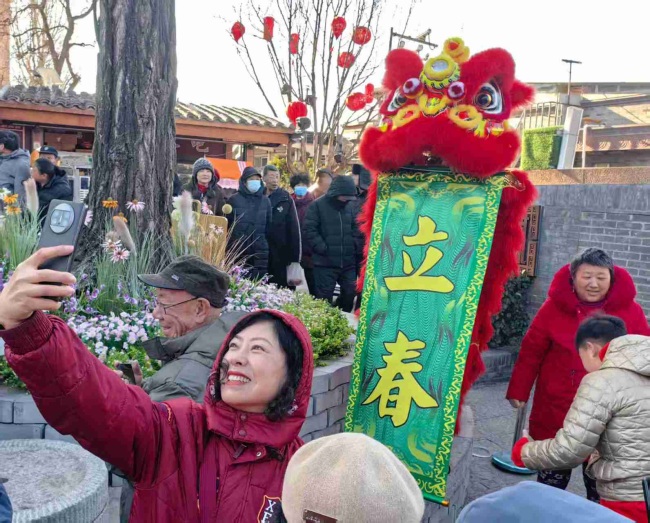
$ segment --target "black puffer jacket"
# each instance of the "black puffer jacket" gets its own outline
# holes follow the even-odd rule
[[[268,196],[272,209],[272,224],[269,235],[269,247],[273,254],[273,257],[283,261],[285,265],[301,261],[301,234],[299,220],[294,202],[288,192],[283,189],[279,188]]]
[[[353,207],[348,203],[338,201],[337,196],[355,196],[357,191],[352,177],[341,176],[334,179],[327,195],[313,202],[308,209],[304,224],[304,233],[312,251],[312,259],[315,266],[344,268],[355,267],[357,263],[357,244],[360,233],[356,223]]]
[[[57,169],[56,174],[50,179],[48,183],[41,187],[40,184],[37,188],[39,203],[39,218],[42,226],[47,216],[49,206],[52,200],[58,200],[73,201],[73,191],[68,180],[66,172],[62,169]]]
[[[241,246],[246,246],[243,250],[243,255],[246,259],[246,264],[252,268],[252,277],[259,278],[268,273],[268,256],[269,252],[268,235],[271,228],[271,204],[269,200],[264,194],[264,188],[263,183],[257,193],[251,193],[246,186],[246,181],[253,175],[261,176],[253,167],[247,167],[242,174],[239,184],[239,191],[231,196],[228,202],[233,208],[232,212],[227,216],[231,232],[230,241],[231,249],[235,244],[239,245],[238,250],[242,250]]]

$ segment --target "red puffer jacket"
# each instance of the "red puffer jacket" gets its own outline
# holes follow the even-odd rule
[[[506,398],[528,401],[533,384],[537,380],[529,427],[531,437],[536,440],[552,438],[561,427],[583,377],[586,373],[575,347],[575,338],[579,325],[595,310],[581,304],[574,292],[569,266],[565,266],[556,274],[550,287],[548,298],[535,317],[524,339],[510,382]],[[642,308],[635,302],[636,290],[630,274],[623,268],[615,267],[614,281],[602,308],[602,312],[619,317],[624,320],[630,334],[650,335],[650,329]]]
[[[15,329],[0,332],[7,345],[6,355],[10,364],[31,391],[40,411],[47,421],[61,433],[73,435],[84,448],[125,472],[137,484],[130,522],[257,522],[272,523],[281,521],[281,497],[284,474],[290,458],[303,443],[298,435],[306,416],[313,372],[313,358],[310,338],[304,326],[293,317],[276,311],[268,311],[280,318],[298,335],[304,349],[302,377],[296,395],[296,410],[287,418],[279,422],[271,422],[262,414],[253,414],[236,411],[222,402],[214,404],[207,389],[204,406],[183,398],[162,403],[153,402],[141,388],[124,384],[118,376],[94,357],[64,322],[57,318],[38,313]],[[220,361],[230,342],[227,337],[216,361]]]

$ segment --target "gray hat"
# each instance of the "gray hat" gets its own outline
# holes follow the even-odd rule
[[[207,169],[211,171],[215,175],[215,171],[214,167],[208,159],[204,158],[198,158],[193,165],[193,176],[195,177],[200,170]]]
[[[157,274],[145,274],[137,276],[142,282],[154,288],[185,291],[198,298],[205,298],[213,307],[222,308],[225,303],[225,299],[229,289],[230,279],[229,275],[223,272],[196,256],[189,255],[180,257],[171,262],[167,267]]]
[[[292,457],[285,474],[282,496],[283,511],[288,522],[295,523],[307,520],[304,516],[309,512],[314,521],[327,521],[334,520],[340,523],[420,523],[424,512],[424,500],[415,480],[408,470],[390,450],[382,444],[365,435],[356,433],[343,433],[317,439],[305,445]]]

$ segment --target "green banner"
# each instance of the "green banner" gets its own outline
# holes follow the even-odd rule
[[[363,432],[388,446],[409,467],[427,500],[445,503],[447,477],[463,375],[475,317],[492,241],[502,190],[508,183],[506,175],[498,175],[481,181],[441,169],[404,170],[379,177],[377,202],[371,235],[346,422],[346,431]]]

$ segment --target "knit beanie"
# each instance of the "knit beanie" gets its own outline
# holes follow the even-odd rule
[[[387,447],[367,436],[356,433],[343,433],[314,440],[301,448],[292,458],[287,468],[284,481],[282,499],[283,511],[288,523],[301,523],[310,512],[313,519],[325,521],[330,518],[340,523],[420,523],[424,512],[424,503],[422,495],[415,480],[407,469]]]
[[[193,165],[193,177],[195,177],[200,170],[207,169],[211,171],[214,176],[215,174],[215,170],[213,166],[208,159],[204,158],[198,158]]]

